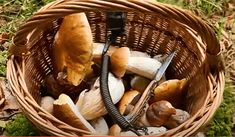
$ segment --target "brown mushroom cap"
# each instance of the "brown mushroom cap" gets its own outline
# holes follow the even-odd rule
[[[124,113],[128,105],[132,102],[135,97],[138,97],[136,96],[141,94],[136,90],[131,90],[126,92],[125,91],[124,95],[119,103],[119,111],[121,114],[125,114]]]
[[[173,114],[176,114],[176,110],[175,109],[168,101],[163,100],[161,101],[155,102],[149,106],[149,108],[147,110],[146,115],[147,119],[151,126],[161,126],[167,122]]]
[[[57,77],[59,72],[64,72],[66,75],[65,83],[66,82],[75,86],[79,85],[84,78],[87,70],[91,65],[92,53],[92,35],[90,27],[87,19],[85,13],[75,13],[77,14],[72,14],[64,17],[63,21],[55,37],[55,39],[53,47],[53,64],[55,71],[54,77]]]
[[[111,126],[109,130],[109,135],[112,136],[119,136],[121,131],[121,128],[116,124],[115,124]]]
[[[126,71],[128,65],[130,54],[130,49],[127,47],[122,47],[118,49],[113,52],[111,56],[111,69],[115,76],[119,78],[123,77]]]

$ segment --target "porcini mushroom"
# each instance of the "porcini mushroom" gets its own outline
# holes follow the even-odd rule
[[[74,127],[90,132],[92,134],[94,134],[96,132],[94,128],[91,125],[81,114],[72,100],[69,96],[65,94],[61,94],[58,99],[54,101],[54,115],[59,119]]]
[[[104,115],[107,114],[107,110],[105,108],[100,92],[100,81],[98,77],[93,87],[88,92],[84,91],[80,94],[79,98],[76,104],[81,113],[87,120],[91,120]],[[124,86],[122,80],[117,78],[111,73],[109,73],[108,76],[108,84],[110,92],[111,97],[114,104],[116,104],[122,97],[124,93]]]
[[[95,128],[96,132],[96,135],[108,135],[109,131],[109,129],[107,123],[103,117],[100,117],[96,119],[90,121],[91,125]]]
[[[120,125],[115,124],[111,126],[109,130],[109,135],[112,136],[118,136],[120,134],[121,130],[122,129],[118,126]]]
[[[144,92],[144,91],[147,87],[151,81],[151,80],[141,76],[137,75],[135,75],[131,80],[130,84],[132,88],[139,91],[140,92]]]
[[[150,102],[154,102],[162,100],[166,100],[170,102],[173,106],[177,108],[181,107],[182,103],[183,95],[184,95],[183,90],[186,84],[187,80],[185,79],[180,80],[176,79],[170,79],[172,80],[168,80],[162,83],[154,89],[154,95]]]
[[[155,59],[154,59],[147,57],[131,57],[130,55],[130,51],[128,47],[121,47],[113,52],[111,56],[110,63],[111,61],[111,70],[115,75],[115,76],[119,78],[123,77],[126,71],[128,71],[139,75],[147,78],[152,79],[154,78],[157,71],[160,68],[161,64],[160,62]]]
[[[102,54],[104,47],[105,43],[93,43],[93,51],[92,56],[94,57],[92,57],[94,62],[100,62],[101,60]],[[118,48],[116,47],[111,45],[109,48],[110,49],[106,52],[111,56],[113,52]]]
[[[112,136],[137,136],[134,132],[130,131],[121,131],[121,128],[116,124],[114,125],[110,128],[109,135]],[[160,127],[147,127],[146,126],[148,135],[157,135],[155,136],[162,134],[168,130],[164,127],[162,126]],[[146,134],[142,132],[143,136],[144,135]]]
[[[122,114],[124,114],[128,112],[127,108],[129,107],[127,106],[133,106],[133,108],[136,102],[137,102],[140,97],[140,93],[138,91],[134,90],[130,90],[130,91],[125,92],[122,98],[119,103],[119,107],[117,108],[119,108],[119,112]],[[131,111],[130,109],[129,111]]]
[[[84,78],[87,70],[91,65],[92,53],[92,35],[90,27],[87,19],[85,13],[77,13],[65,16],[59,29],[55,36],[55,38],[52,53],[53,57],[52,62],[53,60],[54,72],[54,77],[56,78],[58,77],[58,73],[64,73],[64,82],[75,86],[79,85]]]
[[[170,129],[177,127],[181,124],[183,123],[190,118],[190,114],[187,112],[180,109],[176,109],[176,114],[172,115],[168,121],[164,124],[164,126]]]
[[[146,113],[146,117],[151,126],[161,126],[165,124],[169,119],[172,115],[176,114],[176,110],[175,109],[168,101],[163,100],[161,101],[155,102],[148,107],[150,108],[148,108]]]
[[[48,112],[52,114],[53,114],[53,104],[55,100],[53,100],[55,99],[50,96],[44,96],[46,97],[42,97],[40,104],[41,107]]]

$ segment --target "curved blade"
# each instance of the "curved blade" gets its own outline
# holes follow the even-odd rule
[[[174,52],[170,54],[165,60],[159,69],[156,75],[155,76],[155,80],[158,81],[160,80],[168,67],[172,60],[175,55],[175,52]]]

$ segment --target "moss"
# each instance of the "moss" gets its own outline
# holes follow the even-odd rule
[[[212,121],[210,123],[206,133],[207,136],[210,137],[226,136],[227,137],[232,136],[232,129],[234,125],[233,125],[232,121],[233,115],[235,111],[235,104],[234,93],[234,89],[231,85],[230,83],[226,83],[226,84],[223,97],[223,101],[220,106],[216,112],[214,117]]]
[[[0,77],[5,77],[6,75],[6,70],[7,56],[7,51],[0,51]]]
[[[38,130],[33,126],[25,116],[21,114],[17,114],[15,118],[11,121],[6,124],[6,128],[5,129],[7,133],[6,135],[9,136],[38,136],[39,134]]]

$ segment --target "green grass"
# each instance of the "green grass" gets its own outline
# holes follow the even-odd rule
[[[232,121],[233,115],[235,111],[234,109],[235,105],[234,92],[234,88],[230,83],[226,83],[225,89],[224,92],[223,101],[215,114],[214,119],[213,117],[212,123],[211,121],[209,127],[207,130],[206,135],[209,137],[218,137],[222,136],[231,137],[232,135],[232,131],[233,125]]]
[[[188,9],[193,11],[197,11],[198,12],[202,14],[200,15],[206,15],[204,16],[209,17],[215,13],[221,12],[223,11],[222,9],[223,3],[229,1],[227,0],[156,0],[159,2],[165,3],[178,6],[182,8]]]
[[[7,51],[0,51],[0,77],[5,77],[6,75],[6,70],[7,56]]]
[[[21,24],[26,20],[36,11],[41,7],[46,4],[53,0],[0,0],[0,5],[2,5],[2,11],[0,15],[0,19],[3,19],[7,21],[7,24],[5,25],[0,28],[0,33],[3,32],[15,33],[19,26]]]

